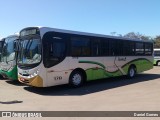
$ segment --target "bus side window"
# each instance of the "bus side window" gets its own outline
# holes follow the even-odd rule
[[[50,45],[49,58],[51,59],[55,58],[60,59],[64,56],[65,50],[65,44],[62,42],[52,42]]]
[[[95,40],[97,39],[93,40],[92,41],[92,55],[95,56],[100,56],[101,50],[101,45],[100,47],[101,44],[99,39]]]
[[[79,56],[90,56],[91,54],[90,43],[90,39],[81,37],[74,37],[72,38],[71,39],[71,55],[74,56],[78,57]]]
[[[102,39],[101,44],[101,55],[104,56],[108,56],[109,54],[109,43],[108,39],[104,38],[106,39]]]
[[[116,40],[116,44],[115,55],[118,56],[123,56],[124,54],[123,50],[124,46],[124,40]]]
[[[135,47],[135,51],[136,55],[144,55],[144,43],[142,42],[137,42]]]
[[[135,54],[135,46],[133,41],[128,41],[124,40],[123,47],[123,54],[126,56],[134,56]]]
[[[109,39],[109,56],[116,56],[116,40],[114,39]]]
[[[145,55],[152,55],[153,49],[153,44],[151,43],[145,43]]]

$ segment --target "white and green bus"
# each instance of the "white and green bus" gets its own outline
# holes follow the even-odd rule
[[[154,51],[154,65],[158,66],[159,64],[160,66],[160,48],[155,48]]]
[[[153,43],[148,41],[134,40],[125,38],[96,34],[64,30],[45,27],[29,27],[20,31],[20,51],[18,59],[18,77],[19,81],[28,85],[32,86],[41,87],[45,87],[58,85],[65,84],[69,84],[76,87],[81,86],[84,82],[89,81],[106,78],[127,75],[131,78],[135,76],[136,73],[139,73],[153,68]]]
[[[17,54],[18,54],[16,50],[15,52],[17,44],[17,43],[19,36],[18,34],[14,34],[16,35],[11,35],[5,38],[4,38],[2,50],[1,56],[0,69],[0,74],[5,78],[11,79],[12,80],[16,80],[18,79],[17,68]]]

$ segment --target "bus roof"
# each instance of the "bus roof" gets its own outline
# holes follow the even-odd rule
[[[49,31],[61,32],[62,33],[74,34],[79,35],[89,36],[93,37],[91,36],[96,37],[108,38],[117,39],[125,40],[136,41],[145,42],[149,42],[153,43],[153,41],[147,41],[138,39],[134,39],[123,37],[114,36],[99,34],[93,33],[83,32],[68,30],[60,29],[56,28],[44,27],[39,26],[37,27],[28,27],[21,30],[21,31],[28,28],[38,28],[42,31],[39,31],[43,34],[46,34],[44,33]],[[44,29],[44,31],[46,32],[44,32],[43,31]]]
[[[17,34],[11,35],[10,35],[4,38],[5,40],[5,38],[14,37],[19,37],[19,34],[15,33]]]

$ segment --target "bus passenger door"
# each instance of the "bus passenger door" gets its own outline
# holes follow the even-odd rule
[[[66,37],[65,37],[59,33],[54,33],[54,32],[53,33],[49,33],[43,37],[47,37],[43,39],[44,54],[43,52],[44,58],[44,64],[47,69],[47,81],[49,85],[50,86],[54,85],[65,84],[67,83],[66,72],[68,68],[68,60],[66,56],[67,52],[67,42]]]

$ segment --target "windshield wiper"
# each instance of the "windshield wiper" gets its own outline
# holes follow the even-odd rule
[[[26,47],[25,45],[25,49],[24,49],[23,48],[22,46],[22,50],[24,50],[22,51],[23,54],[23,51],[24,51],[24,53],[23,55],[22,53],[22,63],[23,61],[24,56],[28,56],[27,55],[33,42],[32,38],[31,40],[30,38],[27,42]],[[22,45],[23,46],[23,45],[25,42],[25,40],[24,40]]]
[[[33,41],[32,39],[28,47],[27,53],[28,53],[33,42]]]
[[[27,43],[24,50],[25,50],[24,56],[25,55],[26,57],[27,54],[28,49],[27,51],[28,48],[29,50],[28,46],[31,40],[30,38],[27,42]]]

